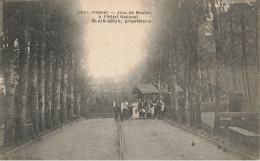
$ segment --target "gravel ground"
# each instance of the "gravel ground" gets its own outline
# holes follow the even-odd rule
[[[228,152],[223,152],[223,150],[218,148],[217,146],[201,137],[190,133],[174,126],[168,124],[161,120],[128,120],[123,122],[124,151],[124,159],[139,160],[159,160],[163,159],[180,160],[200,159],[209,160],[233,160],[242,159],[241,157],[232,153]],[[191,145],[194,144],[194,146]]]
[[[118,138],[117,140],[118,133],[117,131],[118,127],[117,123],[112,119],[94,119],[92,120],[84,120],[72,125],[65,128],[60,129],[57,131],[44,137],[39,141],[34,142],[14,151],[3,158],[7,159],[32,159],[59,160],[63,159],[70,160],[105,160],[107,159],[112,160],[119,159],[118,144]]]
[[[63,159],[66,160],[115,160],[119,159],[119,143],[117,130],[118,130],[117,122],[112,119],[93,119],[89,120],[83,120],[79,122],[60,129],[43,137],[39,140],[28,144],[6,155],[1,159],[44,159],[48,160],[52,159],[59,160]],[[191,133],[166,123],[161,120],[148,120],[130,119],[122,122],[124,142],[124,159],[139,159],[157,160],[161,159],[188,160],[192,159],[219,160],[231,160],[242,159],[239,156],[229,152],[224,152],[215,145],[207,140]]]

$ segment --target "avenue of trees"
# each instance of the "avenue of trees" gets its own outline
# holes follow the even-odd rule
[[[149,41],[147,48],[148,57],[146,61],[146,70],[142,77],[143,83],[153,83],[162,85],[167,84],[168,88],[171,93],[171,105],[170,112],[173,119],[177,119],[176,115],[178,107],[178,102],[176,90],[173,84],[176,83],[184,89],[184,108],[188,110],[190,126],[200,127],[201,123],[201,101],[213,101],[216,107],[215,112],[219,111],[221,101],[230,97],[236,93],[243,93],[243,102],[249,104],[259,104],[259,76],[258,21],[259,14],[258,7],[258,2],[244,3],[246,2],[233,2],[230,0],[166,0],[164,1],[155,1],[150,4],[154,14],[153,19],[153,26],[148,37]]]
[[[4,106],[5,118],[5,124],[4,145],[11,145],[18,142],[22,142],[28,139],[29,129],[33,129],[33,133],[37,135],[46,130],[56,128],[80,116],[81,105],[85,103],[83,97],[87,96],[87,80],[82,73],[82,66],[84,49],[82,43],[84,43],[84,23],[75,14],[78,9],[79,1],[62,0],[48,1],[41,1],[15,2],[9,2],[3,1],[3,35],[1,57],[1,74],[4,79],[4,83],[6,91]]]
[[[146,47],[148,55],[142,64],[142,72],[140,78],[136,79],[137,72],[131,73],[132,83],[153,83],[161,87],[167,87],[171,93],[170,107],[169,111],[172,118],[176,120],[179,107],[179,101],[175,85],[175,82],[184,89],[183,105],[191,126],[200,127],[201,123],[201,104],[207,101],[215,104],[216,114],[220,109],[221,102],[238,93],[243,94],[243,102],[252,105],[259,104],[259,45],[259,35],[258,28],[259,6],[258,1],[249,3],[234,3],[230,0],[173,0],[153,1],[145,0],[145,5],[153,12],[153,22],[152,27],[148,34]],[[86,61],[85,37],[86,19],[76,14],[80,7],[80,0],[38,0],[34,1],[13,2],[3,1],[3,39],[1,43],[0,75],[4,82],[5,90],[4,103],[5,129],[4,142],[6,146],[22,142],[27,140],[30,129],[37,135],[43,132],[60,126],[75,118],[79,118],[83,114],[82,108],[88,104],[90,91],[85,69]]]

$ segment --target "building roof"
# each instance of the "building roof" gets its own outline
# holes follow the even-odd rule
[[[235,3],[252,3],[257,1],[255,0],[230,0],[230,2]]]
[[[132,92],[132,94],[138,94],[136,93],[141,92],[143,94],[155,94],[159,93],[159,90],[155,87],[153,86],[155,85],[149,84],[138,84],[140,85],[136,85]],[[182,92],[183,92],[183,89],[179,86],[176,84],[175,85],[177,92],[177,93]]]
[[[159,90],[156,88],[151,84],[139,84],[141,85],[136,85],[132,93],[135,93],[135,90],[138,89],[141,93],[145,94],[150,93],[159,93]]]

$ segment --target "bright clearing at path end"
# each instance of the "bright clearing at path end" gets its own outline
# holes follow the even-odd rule
[[[128,73],[133,70],[136,65],[144,60],[146,55],[145,50],[145,36],[147,33],[149,25],[147,24],[129,24],[107,23],[92,23],[92,17],[98,17],[98,15],[90,15],[85,15],[88,22],[87,31],[87,41],[88,57],[87,61],[88,71],[89,75],[94,78],[116,78],[117,80],[122,78],[126,78]],[[116,12],[121,11],[126,12],[133,11],[141,11],[145,10],[142,0],[109,0],[111,1],[103,0],[82,0],[82,10],[91,12],[92,11],[105,11],[118,13]]]

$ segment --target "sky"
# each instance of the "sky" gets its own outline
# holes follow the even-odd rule
[[[145,59],[146,54],[145,45],[145,36],[147,33],[150,25],[146,24],[106,24],[98,23],[100,24],[91,23],[93,16],[89,15],[84,15],[89,24],[86,27],[86,31],[87,35],[86,42],[88,56],[87,61],[88,73],[92,78],[97,79],[101,79],[112,78],[118,80],[125,78],[129,72]],[[125,11],[145,11],[144,5],[142,5],[143,0],[81,0],[82,10],[87,11],[106,11],[110,12]]]

